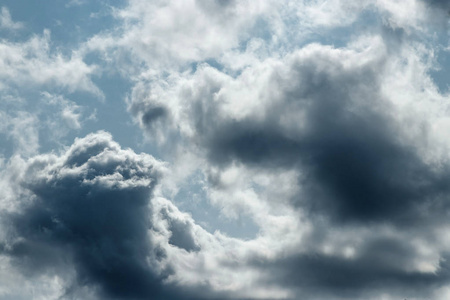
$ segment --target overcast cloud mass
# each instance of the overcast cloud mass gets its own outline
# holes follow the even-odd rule
[[[0,7],[0,299],[174,300],[195,299],[272,299],[339,300],[450,299],[450,45],[449,41],[450,1],[429,0],[259,0],[184,0],[44,1],[4,0]]]

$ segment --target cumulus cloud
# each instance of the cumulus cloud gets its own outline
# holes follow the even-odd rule
[[[0,291],[6,297],[16,295],[28,297],[33,293],[38,297],[54,299],[80,297],[88,299],[182,299],[218,297],[258,298],[269,295],[276,297],[287,292],[258,283],[260,270],[251,266],[250,258],[258,254],[264,258],[267,254],[280,252],[270,242],[265,246],[256,241],[243,241],[225,236],[218,232],[211,234],[198,225],[188,214],[182,212],[168,200],[162,197],[159,182],[168,171],[166,165],[147,154],[136,154],[130,149],[122,149],[107,132],[98,132],[77,140],[60,154],[44,154],[25,159],[16,156],[11,159],[1,174],[1,184],[6,188],[1,200],[2,229],[0,233],[0,255],[5,272],[1,271],[0,276],[20,282],[27,287],[21,290],[16,284]],[[37,291],[35,287],[47,283]],[[238,282],[242,275],[246,280]]]
[[[20,184],[27,193],[15,200],[15,208],[8,213],[2,212],[3,228],[9,228],[2,243],[2,255],[10,257],[12,267],[32,276],[52,273],[60,276],[60,280],[65,280],[73,269],[73,282],[66,282],[65,291],[67,297],[80,286],[89,288],[108,298],[133,299],[150,298],[158,299],[167,293],[162,287],[162,281],[171,271],[154,267],[164,256],[164,249],[159,249],[149,234],[152,224],[150,200],[155,186],[164,168],[163,164],[147,154],[136,154],[130,150],[123,150],[106,132],[99,132],[78,140],[60,156],[52,154],[36,156],[25,162],[20,176]],[[175,220],[169,226],[173,229],[172,244],[189,245],[189,237],[185,237],[182,223]]]
[[[130,108],[143,128],[154,134],[153,119],[146,118],[156,107],[169,112],[159,117],[171,119],[172,125],[162,127],[170,137],[170,129],[179,131],[203,152],[210,163],[224,167],[236,160],[249,166],[268,168],[298,168],[301,175],[298,182],[302,187],[302,194],[297,201],[313,210],[337,210],[333,214],[347,220],[357,219],[368,221],[382,217],[394,221],[406,221],[402,213],[416,213],[417,206],[425,199],[432,201],[429,209],[441,210],[440,197],[448,193],[445,183],[448,173],[447,167],[441,167],[438,171],[430,165],[418,150],[421,145],[412,140],[418,138],[410,135],[412,127],[405,128],[401,113],[397,117],[391,114],[398,104],[393,91],[386,91],[384,85],[390,85],[383,75],[397,59],[387,56],[390,45],[376,37],[355,42],[354,48],[340,49],[313,44],[291,54],[279,61],[267,60],[256,66],[245,70],[236,79],[205,64],[192,75],[182,75],[149,89],[150,96],[142,99],[139,95],[141,86],[137,86]],[[434,114],[441,107],[434,105],[432,109]],[[299,199],[315,199],[307,203]],[[432,97],[427,103],[433,106]]]
[[[301,222],[288,222],[300,238],[284,246],[284,255],[276,251],[273,257],[255,258],[254,266],[260,269],[264,284],[291,289],[293,297],[321,298],[330,296],[355,299],[364,295],[376,298],[384,293],[401,296],[413,285],[422,288],[406,294],[413,296],[421,291],[425,297],[436,288],[444,285],[447,278],[445,259],[446,247],[434,242],[430,250],[419,250],[428,239],[422,228],[427,227],[431,232],[439,228],[449,210],[446,201],[449,192],[446,183],[449,176],[448,156],[437,149],[446,149],[435,126],[447,119],[445,97],[438,92],[426,71],[431,65],[427,60],[428,50],[408,40],[391,28],[385,28],[383,34],[363,36],[340,48],[316,44],[310,44],[281,58],[257,60],[236,75],[204,63],[191,72],[172,73],[170,77],[136,85],[130,98],[129,109],[143,129],[152,137],[161,142],[192,151],[204,159],[207,164],[199,165],[208,175],[211,200],[229,214],[245,211],[263,228],[262,215],[266,216],[266,223],[277,215],[269,207],[289,207]],[[287,174],[291,172],[291,191],[268,199],[269,185],[258,184],[257,174]],[[230,170],[237,167],[251,179],[242,179]],[[165,112],[156,118],[147,118],[156,108]],[[279,279],[262,271],[272,267]],[[263,229],[260,233],[267,239],[274,232]],[[411,244],[405,237],[416,236],[416,241]],[[425,144],[423,126],[429,127]],[[280,236],[282,224],[274,222]],[[339,227],[339,233],[330,231],[329,227]],[[355,225],[365,229],[355,233]],[[411,97],[400,96],[408,90]],[[293,245],[297,245],[297,251],[289,251]],[[379,226],[389,226],[386,233]],[[333,234],[341,235],[336,239],[332,238]],[[418,88],[410,87],[414,81]]]

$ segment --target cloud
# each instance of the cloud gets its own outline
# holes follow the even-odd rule
[[[248,1],[241,2],[233,1],[198,1],[191,0],[183,2],[171,1],[164,3],[160,2],[132,1],[125,8],[115,10],[115,17],[124,24],[119,27],[116,34],[99,34],[88,41],[85,47],[85,51],[97,51],[101,53],[110,61],[113,56],[118,69],[135,76],[137,71],[143,71],[143,69],[136,69],[133,65],[143,63],[154,72],[159,72],[159,68],[176,68],[180,65],[185,65],[192,62],[213,57],[225,50],[238,45],[241,33],[248,32],[242,29],[251,27],[257,17],[266,7],[265,2],[255,3]]]
[[[11,17],[11,15],[7,7],[1,7],[0,22],[0,29],[14,30],[18,30],[23,28],[24,27],[23,23],[19,22],[14,22]]]
[[[424,2],[430,5],[434,5],[440,8],[444,9],[449,7],[449,5],[448,1],[442,0],[425,0]]]
[[[8,93],[25,85],[48,89],[40,95],[60,116],[53,126],[81,129],[85,109],[69,99],[67,93],[82,91],[102,96],[91,77],[109,72],[122,74],[133,86],[125,98],[129,114],[142,130],[165,164],[149,155],[122,148],[103,130],[79,139],[60,152],[37,155],[39,118],[30,113],[10,111],[0,114],[7,122],[0,131],[14,139],[19,149],[0,164],[1,211],[0,250],[0,278],[21,283],[29,287],[0,287],[0,296],[18,295],[28,299],[33,288],[48,283],[37,292],[41,298],[125,299],[299,299],[385,299],[442,296],[447,295],[449,239],[448,213],[449,141],[448,95],[440,93],[430,74],[437,64],[433,32],[446,22],[444,2],[438,1],[293,1],[154,1],[132,1],[120,8],[112,8],[115,25],[95,35],[66,57],[53,49],[48,30],[23,42],[2,41],[4,72],[0,72],[0,88]],[[232,223],[248,222],[254,225],[254,232],[244,239],[227,229],[201,225],[207,222],[182,211],[176,204],[212,218],[223,218]],[[189,195],[196,195],[202,200],[194,205]],[[98,125],[111,126],[108,119]],[[86,64],[94,57],[96,64]]]
[[[341,220],[370,221],[381,218],[396,223],[417,221],[417,210],[425,211],[422,205],[424,199],[431,201],[429,208],[435,213],[443,208],[439,199],[448,193],[445,183],[449,168],[443,167],[438,171],[421,156],[414,141],[406,141],[402,135],[406,132],[401,120],[389,114],[395,107],[388,95],[383,94],[384,79],[382,75],[394,60],[386,61],[390,45],[376,37],[359,42],[366,43],[363,49],[336,49],[328,46],[310,45],[277,62],[269,60],[246,70],[238,78],[233,78],[207,65],[200,68],[193,74],[176,78],[163,88],[155,86],[147,98],[132,98],[131,109],[144,129],[154,132],[146,115],[156,107],[170,111],[172,126],[164,126],[165,131],[178,130],[201,150],[211,164],[224,167],[235,161],[257,168],[297,168],[301,174],[298,183],[302,190],[295,204],[319,213],[323,212]]]
[[[69,100],[61,96],[54,95],[44,92],[42,95],[46,102],[50,105],[56,106],[59,109],[60,117],[67,127],[71,129],[81,129],[81,120],[83,110],[80,106]]]
[[[152,241],[149,232],[152,228],[151,207],[150,202],[155,185],[159,179],[164,168],[163,164],[147,154],[136,154],[129,149],[123,150],[106,132],[99,132],[77,140],[67,151],[59,156],[53,154],[36,156],[26,161],[22,174],[20,183],[27,192],[26,196],[16,199],[16,209],[12,212],[3,212],[2,224],[11,230],[2,244],[2,254],[12,258],[11,264],[23,273],[38,277],[39,274],[55,273],[65,280],[66,269],[75,271],[74,281],[67,283],[65,292],[78,291],[78,287],[86,287],[98,292],[102,297],[122,299],[159,299],[167,296],[168,291],[161,285],[170,270],[158,270],[152,266],[157,265],[164,255],[164,250]],[[189,246],[190,239],[184,235],[190,231],[183,228],[183,223],[173,220],[170,226],[173,230],[171,243]]]
[[[1,199],[0,257],[9,276],[0,272],[0,276],[14,278],[28,287],[21,290],[15,285],[0,291],[3,295],[17,295],[26,298],[34,293],[43,298],[132,299],[174,299],[248,297],[281,294],[277,289],[254,285],[258,277],[257,271],[246,269],[248,257],[262,250],[257,244],[227,237],[217,232],[213,234],[206,232],[187,214],[182,212],[168,200],[161,196],[161,187],[158,183],[167,172],[166,165],[147,154],[136,154],[130,149],[122,149],[107,132],[96,132],[77,140],[60,154],[42,154],[26,159],[15,156],[8,162],[4,172],[0,173],[1,185],[11,187]],[[238,268],[240,272],[236,273],[235,261],[242,261],[243,265]],[[43,282],[49,283],[37,292],[35,288]],[[247,279],[242,282],[237,281],[243,276]]]
[[[150,3],[138,0],[128,1],[126,6],[112,10],[118,23],[112,30],[95,35],[80,48],[82,54],[98,53],[113,71],[138,81],[145,79],[153,81],[165,76],[172,71],[187,71],[204,62],[212,62],[221,68],[238,69],[256,58],[245,54],[243,50],[262,42],[263,46],[258,49],[260,56],[280,57],[304,45],[305,41],[318,40],[328,43],[340,43],[349,39],[348,31],[354,31],[353,25],[365,27],[365,21],[381,20],[385,25],[413,34],[428,30],[430,23],[441,25],[445,18],[439,10],[445,1],[429,1],[413,0],[401,1],[369,0],[354,2],[337,0],[329,1],[277,1],[267,0],[256,3],[249,1],[208,1],[192,0],[181,3],[175,1]],[[377,28],[379,23],[375,22],[371,28]]]
[[[19,154],[26,157],[38,154],[42,146],[46,147],[48,142],[60,143],[60,139],[75,131],[79,131],[85,123],[95,117],[95,109],[90,116],[86,115],[87,109],[85,106],[81,106],[70,100],[60,95],[51,94],[47,92],[42,92],[38,97],[37,101],[28,100],[15,95],[5,94],[0,105],[0,115],[4,121],[0,126],[0,132],[4,137],[6,145],[2,152],[7,157]]]
[[[12,141],[14,148],[14,153],[24,155],[26,156],[36,154],[39,148],[38,120],[37,120],[36,116],[24,111],[17,111],[14,113],[7,113],[0,110],[0,116],[2,119],[2,123],[0,126],[0,133],[4,134],[8,140]]]
[[[403,244],[386,242],[382,241],[378,244],[369,245],[374,247],[356,259],[348,259],[319,254],[309,254],[278,260],[268,264],[257,263],[262,269],[271,268],[274,276],[264,282],[269,285],[274,284],[289,286],[296,291],[297,297],[308,297],[308,299],[321,299],[329,297],[336,299],[359,299],[364,295],[365,299],[379,299],[383,295],[380,291],[390,291],[386,295],[402,298],[408,297],[414,299],[422,297],[426,298],[435,290],[444,285],[448,279],[448,265],[436,274],[417,272],[418,271],[406,272],[395,267],[399,260],[404,262],[411,253],[410,249],[402,249]],[[389,258],[393,259],[394,266],[389,264]]]
[[[276,243],[277,237],[284,242],[280,248],[252,252],[253,256],[240,259],[240,264],[259,269],[260,280],[253,278],[253,287],[267,286],[280,289],[279,295],[287,291],[287,298],[305,297],[321,299],[331,296],[344,299],[379,298],[384,294],[401,296],[422,293],[425,298],[434,290],[444,286],[448,276],[445,262],[447,247],[434,240],[448,210],[446,202],[449,192],[446,181],[449,176],[449,158],[445,153],[446,145],[437,128],[448,120],[446,96],[440,94],[427,73],[433,64],[428,59],[432,50],[410,41],[407,33],[383,26],[381,33],[357,37],[343,48],[312,43],[279,58],[257,59],[237,74],[207,63],[200,64],[191,72],[173,72],[169,77],[136,84],[129,100],[129,109],[136,121],[150,137],[169,147],[190,151],[201,158],[198,166],[207,176],[205,187],[213,204],[218,205],[224,214],[232,217],[240,211],[251,217],[260,227],[259,237],[252,241],[259,245]],[[152,114],[155,107],[165,112],[156,119],[146,118],[147,113]],[[287,189],[281,193],[281,185],[274,179],[281,176],[286,180]],[[428,241],[427,234],[435,237]]]
[[[14,90],[19,87],[28,86],[54,88],[63,88],[69,92],[80,91],[88,92],[102,98],[103,94],[99,89],[92,81],[90,77],[96,73],[96,67],[93,65],[87,65],[80,56],[73,52],[70,58],[65,57],[60,53],[56,52],[51,48],[50,31],[45,29],[41,36],[37,35],[33,36],[28,40],[24,42],[11,42],[7,40],[0,40],[0,90],[10,89]]]

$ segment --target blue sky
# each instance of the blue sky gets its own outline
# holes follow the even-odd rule
[[[449,51],[448,34],[450,4],[437,0],[346,0],[246,1],[225,0],[31,1],[4,0],[0,5],[0,255],[0,299],[426,299],[449,299],[448,260],[450,253],[449,197],[450,159]]]

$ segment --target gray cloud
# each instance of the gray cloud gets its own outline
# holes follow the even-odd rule
[[[450,5],[449,1],[443,0],[424,0],[424,2],[428,4],[433,5],[439,8],[443,8],[448,9],[450,6]]]
[[[170,240],[169,238],[169,243],[177,247],[184,249],[189,252],[192,251],[199,251],[200,249],[195,240],[195,238],[192,234],[192,225],[184,220],[180,220],[175,218],[171,218],[168,214],[166,210],[161,211],[161,212],[166,220],[168,221],[169,225],[169,229],[171,233]]]
[[[269,74],[261,93],[278,95],[258,107],[264,119],[253,114],[240,118],[225,116],[221,102],[212,100],[222,90],[221,83],[208,78],[208,72],[200,73],[200,81],[209,82],[191,96],[190,121],[195,131],[194,142],[206,151],[206,156],[211,164],[224,167],[236,161],[255,168],[270,168],[298,169],[302,174],[299,184],[303,192],[294,201],[295,205],[340,221],[370,222],[380,220],[401,224],[409,224],[421,218],[435,217],[435,213],[449,209],[442,201],[449,192],[446,182],[450,175],[448,164],[442,165],[438,171],[421,158],[414,144],[404,140],[401,126],[390,113],[392,105],[381,92],[380,82],[385,62],[383,57],[373,59],[364,64],[357,63],[357,55],[344,56],[345,63],[333,58],[340,50],[324,50],[312,47],[306,56],[300,53],[291,56]],[[295,114],[299,117],[287,126],[285,120]]]
[[[435,24],[442,28],[448,28],[448,22],[450,14],[450,2],[445,0],[422,0],[422,1],[429,9],[427,23],[429,23],[429,25]]]
[[[358,299],[362,297],[378,297],[384,293],[391,295],[428,297],[448,281],[448,267],[444,260],[446,253],[436,241],[427,241],[426,232],[434,236],[433,229],[447,222],[449,189],[447,182],[450,175],[448,159],[442,158],[436,164],[425,158],[423,142],[431,139],[426,132],[416,133],[416,128],[426,128],[431,120],[424,121],[411,112],[401,112],[387,87],[386,79],[397,61],[410,59],[404,52],[409,47],[404,34],[384,28],[383,36],[369,42],[366,50],[310,45],[275,62],[263,61],[234,78],[208,66],[196,69],[195,73],[166,88],[166,92],[142,102],[149,108],[153,101],[165,102],[167,109],[176,112],[167,131],[185,128],[183,141],[169,141],[178,146],[187,140],[192,148],[208,162],[206,168],[214,169],[209,184],[217,189],[221,188],[217,173],[224,172],[235,166],[263,172],[295,171],[300,175],[295,183],[298,192],[288,199],[292,210],[298,211],[298,219],[306,218],[314,228],[298,247],[305,249],[271,258],[256,256],[240,263],[258,268],[265,280],[259,284],[275,287],[283,287],[294,291],[294,298],[320,299],[331,296],[344,299]],[[359,246],[351,249],[347,258],[336,245],[329,228],[338,228],[336,233],[344,236],[342,244],[353,234]],[[407,240],[408,235],[431,243],[428,257],[416,249],[417,245]],[[398,236],[356,232],[359,227],[376,232],[384,225],[393,232],[398,231]],[[274,207],[285,204],[285,199],[268,199]],[[406,115],[409,121],[409,127],[403,122]],[[135,116],[146,115],[144,109]],[[327,244],[333,250],[323,250]],[[142,104],[137,100],[135,106]]]
[[[412,258],[412,249],[406,248],[404,244],[396,241],[383,240],[368,243],[360,256],[354,259],[335,257],[318,253],[311,253],[303,255],[296,255],[270,262],[256,261],[254,265],[265,270],[269,269],[272,275],[264,284],[283,286],[288,286],[295,290],[298,297],[306,297],[310,299],[322,299],[332,297],[332,299],[371,299],[378,299],[382,293],[401,298],[427,298],[435,291],[447,283],[450,275],[448,263],[442,262],[440,270],[436,273],[425,273],[417,271],[409,271],[399,268],[399,264],[408,263]]]
[[[369,69],[365,74],[359,72],[339,74],[339,78],[329,75],[326,71],[318,73],[303,69],[304,78],[316,78],[314,83],[299,82],[297,91],[287,91],[289,99],[281,99],[281,103],[296,102],[300,105],[305,116],[305,130],[294,136],[276,124],[283,112],[274,117],[278,109],[268,108],[272,113],[269,119],[262,122],[247,120],[220,124],[217,131],[212,130],[205,140],[211,162],[223,164],[236,160],[256,167],[275,168],[288,168],[297,167],[305,174],[299,183],[306,192],[298,197],[309,199],[299,203],[309,206],[316,212],[330,214],[341,220],[372,221],[378,219],[396,222],[418,222],[417,205],[429,200],[437,213],[442,207],[440,201],[449,192],[446,183],[450,174],[446,165],[438,172],[422,161],[415,151],[414,146],[403,145],[394,124],[386,114],[371,106],[358,108],[356,103],[362,99],[352,99],[352,94],[360,94],[369,104],[384,101],[377,94],[358,92],[376,84],[377,78],[372,75],[377,71]],[[368,78],[367,82],[357,81],[359,77]],[[300,71],[293,69],[291,74]]]
[[[168,265],[155,268],[165,256],[163,247],[154,243],[149,233],[152,227],[152,215],[150,201],[154,187],[160,177],[163,168],[162,164],[149,155],[137,154],[130,150],[123,150],[107,133],[99,132],[78,140],[61,156],[43,155],[30,159],[24,171],[23,186],[31,195],[27,198],[21,200],[20,209],[14,213],[3,213],[2,221],[5,227],[11,229],[7,239],[2,244],[2,253],[13,258],[13,264],[23,272],[29,274],[39,274],[47,272],[64,272],[64,269],[74,269],[76,273],[76,281],[70,284],[72,290],[77,290],[76,286],[94,288],[102,298],[113,299],[151,299],[182,298],[175,292],[170,292],[162,282],[172,271]],[[184,228],[182,223],[174,221],[171,226],[174,230],[170,241],[175,245],[180,245],[185,248],[194,245],[188,228]]]

